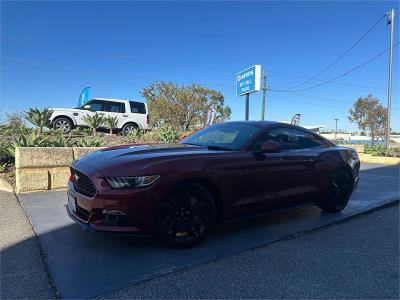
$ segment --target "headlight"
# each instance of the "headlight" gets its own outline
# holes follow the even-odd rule
[[[150,176],[126,177],[106,177],[107,182],[114,188],[116,189],[127,188],[134,188],[145,187],[150,185],[156,181],[160,176],[158,175],[152,175]]]

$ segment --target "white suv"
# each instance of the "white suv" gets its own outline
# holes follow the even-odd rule
[[[147,129],[149,126],[149,115],[147,105],[146,103],[117,99],[96,98],[89,101],[81,107],[73,109],[52,108],[53,112],[50,121],[53,128],[62,130],[67,133],[71,131],[74,127],[81,126],[87,126],[83,119],[83,116],[88,115],[92,115],[96,113],[105,116],[117,117],[118,121],[117,129],[121,130],[123,135],[125,135],[135,129]]]

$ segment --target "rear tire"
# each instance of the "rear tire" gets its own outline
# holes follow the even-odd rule
[[[73,128],[73,124],[69,118],[65,117],[57,117],[53,122],[53,128],[57,130],[61,130],[65,133],[69,133]]]
[[[121,133],[122,131],[122,135],[126,136],[127,135],[134,130],[138,129],[140,127],[137,124],[133,123],[127,123],[129,124],[125,124],[122,128]]]
[[[318,205],[321,209],[327,212],[337,213],[343,210],[347,205],[349,201],[352,191],[352,183],[350,175],[344,170],[336,170],[332,175],[329,182],[323,197]]]
[[[158,238],[172,248],[188,248],[193,246],[203,240],[215,222],[216,214],[215,202],[208,190],[201,185],[196,183],[184,183],[175,190],[161,202],[158,216],[156,222],[156,226],[155,231]]]

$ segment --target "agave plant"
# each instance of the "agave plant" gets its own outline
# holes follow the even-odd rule
[[[104,123],[105,127],[109,129],[110,131],[110,135],[112,135],[113,131],[113,129],[117,127],[118,123],[118,119],[117,116],[112,117],[110,116],[109,116],[104,119]]]
[[[145,133],[145,131],[141,129],[137,128],[129,132],[126,138],[130,143],[137,143],[142,141],[142,138]]]
[[[82,138],[77,141],[75,145],[78,147],[99,147],[104,145],[104,143],[103,139],[99,138]]]
[[[165,143],[174,143],[178,141],[181,137],[181,133],[172,127],[167,125],[163,125],[165,126],[162,126],[156,130],[156,140],[157,138],[158,142]]]
[[[32,108],[25,112],[24,116],[27,120],[38,128],[38,136],[40,136],[44,127],[49,123],[53,110],[46,108],[45,108],[41,110],[36,108]]]
[[[50,141],[48,141],[46,146],[51,147],[69,147],[74,146],[74,142],[70,140],[72,139],[70,138],[66,138],[63,136],[59,136],[58,138]]]
[[[97,128],[101,127],[104,123],[105,119],[102,115],[100,115],[96,112],[95,114],[91,115],[85,115],[83,118],[84,122],[92,129],[93,137],[96,137],[97,132]]]
[[[29,134],[31,135],[21,135],[14,137],[11,141],[5,142],[0,145],[1,150],[0,152],[4,153],[7,156],[11,157],[15,157],[15,148],[18,147],[42,147],[47,145],[47,140],[43,139],[34,133]]]

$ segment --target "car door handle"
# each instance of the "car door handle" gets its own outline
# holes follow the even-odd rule
[[[104,115],[104,113],[99,113],[99,115]]]
[[[128,117],[128,115],[123,115],[123,117]]]

